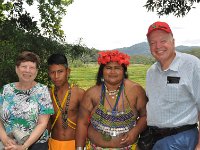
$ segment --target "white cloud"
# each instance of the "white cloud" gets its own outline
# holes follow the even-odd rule
[[[197,8],[191,10],[188,15],[182,18],[178,18],[171,15],[159,18],[155,13],[149,12],[143,7],[146,1],[147,0],[132,1],[134,0],[123,0],[125,1],[117,0],[74,0],[74,3],[70,5],[67,9],[67,14],[63,20],[63,28],[66,34],[67,42],[72,43],[76,43],[81,37],[84,44],[90,48],[92,47],[103,50],[108,49],[112,49],[116,48],[127,47],[137,43],[146,41],[146,33],[149,25],[158,20],[164,21],[168,22],[172,29],[174,36],[176,40],[176,45],[200,45],[200,28],[199,30],[200,23],[198,20],[198,16],[200,16],[200,12],[199,5],[197,5]]]

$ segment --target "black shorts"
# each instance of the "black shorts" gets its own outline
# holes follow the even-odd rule
[[[27,149],[29,150],[48,150],[48,142],[44,142],[46,143],[36,143],[32,145]]]

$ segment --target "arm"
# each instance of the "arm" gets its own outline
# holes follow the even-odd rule
[[[47,127],[48,122],[50,115],[40,115],[38,119],[38,123],[34,130],[32,132],[30,136],[25,142],[23,145],[26,149],[27,148],[30,146],[39,139],[39,138],[43,133]]]
[[[200,89],[200,72],[199,74],[200,68],[200,62],[199,59],[196,63],[196,68],[194,70],[193,76],[194,75],[192,79],[193,79],[192,82],[193,87],[196,87],[192,89],[192,93],[195,95],[192,97],[195,97],[195,101],[197,105],[198,109],[198,129],[199,133],[198,144],[196,146],[195,150],[200,150],[200,91],[199,93]]]
[[[52,120],[51,122],[51,117],[50,115],[49,120],[47,126],[48,134],[50,137],[51,132]]]
[[[0,141],[2,141],[2,142],[5,147],[8,146],[15,144],[16,144],[16,142],[8,136],[4,128],[4,126],[1,119],[0,120]]]
[[[38,140],[43,133],[47,127],[48,122],[49,118],[50,115],[41,115],[38,117],[38,121],[37,125],[30,135],[28,139],[27,139],[23,145],[14,145],[6,147],[8,149],[24,150],[30,146]]]
[[[137,93],[136,99],[137,103],[136,104],[136,108],[139,114],[139,118],[138,118],[136,126],[129,131],[127,135],[126,133],[123,138],[122,136],[121,143],[119,144],[124,145],[130,145],[137,141],[137,139],[140,133],[147,127],[146,116],[146,108],[147,98],[145,92],[145,91],[141,86],[137,85],[137,87],[131,90],[134,91]]]
[[[0,91],[0,141],[2,141],[2,143],[4,146],[8,146],[14,144],[16,144],[15,141],[8,136],[5,130],[4,125],[3,119],[1,117],[3,116],[1,116],[3,113],[3,99],[4,99],[2,94],[3,92],[3,88],[1,88]]]
[[[89,123],[88,119],[89,119],[91,112],[93,108],[92,101],[92,94],[93,96],[92,92],[89,91],[91,90],[87,91],[83,97],[83,99],[80,104],[79,111],[78,120],[77,122],[76,135],[75,139],[76,143],[76,147],[85,147],[86,140],[87,136],[87,132]]]
[[[147,126],[146,117],[146,109],[147,99],[145,91],[141,86],[138,86],[138,92],[137,101],[137,105],[136,107],[138,111],[139,115],[139,120],[138,118],[137,123],[135,129],[137,129],[138,136]]]
[[[51,116],[50,114],[49,120],[47,126],[48,134],[50,135],[51,134],[51,130],[52,122]],[[48,89],[50,94],[51,100],[53,99],[52,98],[51,88]],[[52,102],[52,106],[53,104],[53,100]]]
[[[37,122],[37,124],[33,130],[29,137],[25,142],[23,146],[26,148],[30,146],[37,141],[47,128],[48,122],[49,122],[50,114],[52,114],[54,113],[53,108],[51,97],[49,91],[49,89],[45,86],[43,86],[40,92],[42,93],[42,95],[38,100],[39,108],[40,110]],[[43,105],[44,103],[44,102],[41,101],[45,101],[45,103],[47,105]]]

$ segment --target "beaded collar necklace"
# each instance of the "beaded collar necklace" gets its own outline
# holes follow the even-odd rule
[[[118,103],[120,99],[121,93],[123,89],[124,86],[123,87],[124,84],[123,83],[123,81],[119,87],[116,99],[115,104],[112,108],[109,102],[108,102],[112,110],[112,112],[111,110],[112,115],[116,115],[117,113],[117,109]],[[102,93],[101,98],[104,105],[104,102],[106,98],[106,87],[104,83],[102,86]]]
[[[117,96],[119,92],[120,86],[115,90],[110,90],[110,92],[105,84],[104,83],[105,88],[105,92],[108,93],[109,97],[110,95],[113,100],[115,97],[117,97]]]
[[[69,105],[71,94],[71,87],[69,84],[68,90],[67,90],[62,102],[63,102],[63,106],[61,106],[61,104],[58,98],[57,91],[56,87],[53,93],[52,91],[53,95],[53,97],[54,101],[59,109],[59,110],[62,114],[62,126],[66,129],[68,125],[68,118],[67,120],[68,116],[67,114],[69,106]],[[66,102],[65,110],[62,108],[64,108],[64,104],[65,100]]]

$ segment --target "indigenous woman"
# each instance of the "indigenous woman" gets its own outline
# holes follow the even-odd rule
[[[99,53],[98,62],[100,66],[98,71],[96,85],[88,89],[85,94],[79,110],[79,114],[77,126],[76,137],[76,149],[79,150],[83,149],[86,145],[87,138],[88,138],[90,150],[106,150],[110,149],[121,150],[128,150],[135,149],[137,141],[139,135],[146,127],[146,108],[145,108],[147,100],[144,89],[138,84],[128,79],[127,68],[129,64],[129,56],[116,50],[110,51],[104,51]]]
[[[19,80],[18,82],[11,83],[4,86],[0,94],[0,106],[2,106],[2,110],[0,113],[0,140],[2,143],[5,150],[48,150],[48,142],[47,144],[48,137],[48,133],[46,129],[50,115],[54,113],[53,107],[49,92],[48,87],[42,84],[35,81],[38,72],[39,64],[39,57],[35,53],[24,51],[18,56],[15,69],[18,76]]]

